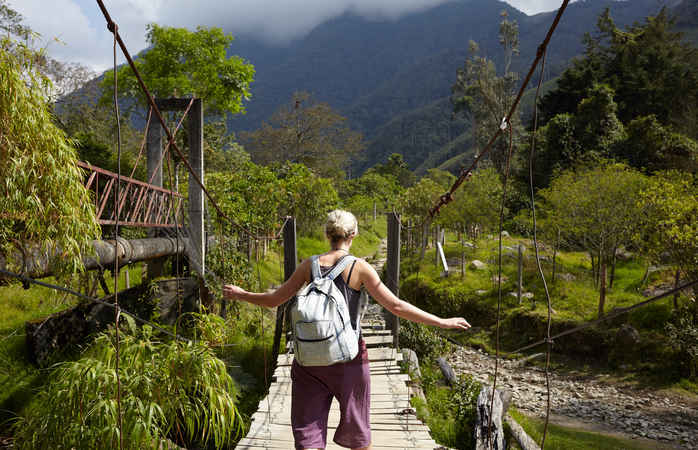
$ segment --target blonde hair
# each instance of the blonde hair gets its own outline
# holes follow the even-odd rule
[[[330,212],[328,215],[325,230],[326,236],[334,243],[339,241],[356,235],[358,228],[357,218],[350,212],[338,209]]]

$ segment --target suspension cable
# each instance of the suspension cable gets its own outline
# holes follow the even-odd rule
[[[190,175],[199,186],[219,215],[233,226],[252,238],[259,238],[250,231],[250,230],[236,222],[226,214],[222,210],[217,202],[206,188],[202,180],[193,169],[183,154],[174,140],[174,136],[165,121],[152,95],[143,80],[135,64],[118,31],[118,26],[111,18],[102,0],[96,0],[106,20],[108,30],[112,32],[136,78],[138,83],[146,97],[148,103],[152,109],[167,135],[172,147],[177,153],[181,160],[188,170]],[[273,237],[278,238],[278,235]]]
[[[563,0],[562,4],[558,10],[553,22],[545,38],[538,48],[536,56],[528,72],[526,77],[519,90],[516,98],[507,114],[502,120],[502,124],[509,124],[528,84],[538,64],[546,50],[550,40],[570,0]],[[451,202],[453,198],[453,194],[472,172],[478,164],[481,159],[491,150],[493,145],[505,130],[500,126],[481,152],[477,155],[475,159],[468,169],[461,170],[460,174],[447,193],[443,194],[429,212],[429,216],[432,217],[439,213],[441,207]]]
[[[500,326],[501,314],[502,292],[502,278],[503,274],[502,257],[502,242],[504,213],[507,194],[508,181],[510,170],[511,157],[513,152],[513,125],[508,121],[505,125],[509,128],[509,139],[504,178],[500,210],[498,232],[499,230],[498,245],[498,273],[497,277],[498,289],[497,314],[496,323],[496,348],[495,367],[492,390],[492,394],[490,400],[490,413],[488,416],[488,438],[489,446],[491,449],[493,445],[492,436],[492,412],[494,404],[494,398],[496,394],[496,388],[498,375],[500,352]]]
[[[547,52],[544,52],[542,59],[540,73],[534,101],[534,125],[531,140],[531,146],[529,158],[529,177],[531,206],[533,225],[533,237],[536,261],[538,272],[543,284],[547,302],[547,322],[546,335],[547,341],[545,370],[546,386],[546,413],[543,432],[541,442],[541,449],[544,449],[548,429],[551,405],[550,372],[550,363],[552,348],[552,342],[550,338],[552,319],[552,304],[551,297],[540,259],[537,236],[537,226],[536,211],[534,189],[534,174],[535,148],[538,126],[538,102],[540,90],[542,84],[546,62],[546,56]]]
[[[120,195],[121,171],[121,139],[120,116],[118,104],[118,80],[117,67],[116,36],[118,32],[118,27],[114,25],[113,54],[114,80],[113,89],[114,111],[115,112],[117,132],[117,179],[116,188],[114,192],[114,210],[115,230],[114,249],[115,253],[113,273],[114,281],[115,345],[115,373],[117,388],[117,423],[119,434],[119,449],[123,450],[123,429],[121,399],[120,366],[120,340],[119,329],[120,309],[118,301],[119,261],[118,241],[119,235]]]

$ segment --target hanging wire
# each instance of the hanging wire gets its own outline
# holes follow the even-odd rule
[[[152,108],[149,108],[149,110],[144,134],[139,151],[137,158],[134,164],[129,178],[133,178],[136,170],[140,162],[145,145],[147,141],[148,131],[151,122],[152,114]]]
[[[495,367],[492,390],[490,401],[490,413],[488,416],[488,441],[491,449],[493,444],[492,437],[492,413],[497,383],[500,353],[500,326],[501,314],[502,292],[502,278],[503,274],[502,259],[502,243],[504,212],[507,195],[508,180],[510,172],[510,166],[513,149],[513,127],[511,122],[503,122],[503,126],[508,127],[509,131],[508,153],[507,154],[500,211],[499,217],[498,256],[498,273],[497,277],[498,289],[497,314],[496,325],[496,348]]]
[[[120,309],[118,301],[119,257],[118,239],[119,235],[120,194],[121,172],[121,140],[120,117],[118,102],[118,85],[116,41],[116,36],[118,29],[115,23],[112,31],[114,36],[113,47],[114,85],[113,84],[114,110],[116,118],[117,134],[117,181],[114,196],[115,239],[114,241],[115,255],[113,272],[114,280],[114,299],[115,321],[115,372],[117,388],[117,421],[119,433],[119,450],[123,449],[123,429],[121,405],[120,361],[120,340],[119,329]]]
[[[177,215],[177,209],[174,205],[175,199],[172,191],[175,187],[173,177],[171,165],[172,156],[171,152],[168,152],[166,147],[165,151],[161,154],[161,159],[156,170],[152,173],[151,182],[161,163],[165,152],[167,153],[167,166],[168,176],[170,183],[170,195],[169,195],[176,235],[176,248],[179,248],[180,240],[181,238]],[[181,291],[180,254],[178,251],[175,256],[176,274],[176,286],[178,310],[178,317],[181,316],[181,308],[182,304]],[[193,99],[192,99],[177,127],[178,129],[182,122],[193,102]],[[177,329],[175,327],[175,334],[177,333]]]
[[[541,443],[541,449],[543,450],[545,443],[549,421],[551,404],[550,377],[550,362],[552,347],[553,343],[550,336],[552,319],[552,309],[551,298],[547,283],[542,267],[539,254],[537,235],[537,227],[534,188],[534,172],[535,148],[538,125],[538,103],[540,88],[542,84],[546,62],[546,52],[544,52],[542,59],[539,79],[535,94],[534,105],[534,125],[531,140],[531,147],[529,159],[529,175],[531,207],[533,224],[533,236],[537,268],[544,287],[547,303],[547,331],[546,335],[547,341],[546,361],[545,370],[547,398],[546,405],[546,414]]]
[[[151,185],[155,177],[160,170],[164,159],[166,155],[170,157],[169,149],[175,138],[184,120],[187,116],[190,109],[194,102],[194,98],[192,97],[183,114],[176,126],[172,136],[172,139],[168,141],[164,149],[160,154],[159,160],[148,182]],[[171,184],[169,189],[173,189],[173,185]]]

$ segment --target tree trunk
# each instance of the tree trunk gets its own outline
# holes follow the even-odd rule
[[[605,303],[606,297],[606,273],[607,269],[606,264],[607,264],[605,258],[601,258],[600,265],[600,291],[599,302],[598,317],[601,318],[604,314]]]
[[[615,274],[616,263],[617,261],[616,254],[617,250],[617,246],[614,246],[613,250],[612,263],[610,278],[609,284],[609,288],[612,289],[614,284]]]
[[[678,309],[678,299],[681,293],[677,291],[674,295],[673,298],[673,304],[674,310]],[[678,288],[680,279],[680,269],[677,269],[675,273],[675,280],[674,289]]]
[[[597,286],[596,279],[597,281],[596,273],[596,269],[595,258],[594,254],[590,251],[589,254],[591,261],[592,278],[593,278],[595,288]]]
[[[553,251],[552,272],[552,282],[554,285],[556,278],[556,257],[559,244],[560,237],[560,233],[558,229],[557,239],[556,239]]]
[[[461,278],[464,279],[465,275],[465,239],[466,229],[464,225],[463,227],[463,232],[460,239],[461,245]]]
[[[502,422],[503,409],[503,404],[496,390],[493,397],[492,408],[490,411],[490,406],[492,395],[492,386],[484,386],[479,395],[477,401],[477,419],[474,427],[475,433],[475,450],[504,449],[504,442]]]

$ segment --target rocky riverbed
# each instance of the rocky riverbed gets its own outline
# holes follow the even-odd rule
[[[579,420],[588,424],[590,429],[611,430],[633,437],[649,439],[678,448],[698,449],[698,400],[644,389],[639,389],[611,382],[603,375],[596,376],[561,374],[551,371],[551,413],[562,418],[567,417]],[[512,392],[514,405],[519,410],[533,416],[544,417],[547,403],[545,372],[541,368],[524,365],[519,362],[500,359],[497,384],[498,388]],[[478,350],[460,347],[446,358],[457,373],[468,373],[480,382],[491,383],[494,373],[494,358]]]

